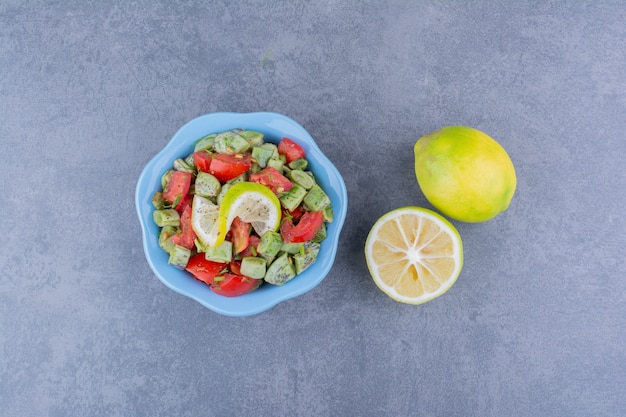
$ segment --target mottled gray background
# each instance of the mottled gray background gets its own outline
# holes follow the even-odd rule
[[[626,196],[626,23],[626,4],[622,1],[251,1],[48,1],[0,1],[0,416],[626,416]],[[184,123],[201,114],[218,111],[275,111],[301,122],[343,174],[349,193],[349,212],[332,272],[315,290],[247,319],[221,316],[168,289],[152,273],[144,257],[133,199],[136,182],[142,169]],[[418,307],[395,303],[378,290],[369,277],[362,250],[370,226],[383,213],[404,205],[428,206],[414,179],[412,147],[417,137],[449,124],[466,124],[488,132],[507,149],[518,170],[518,190],[508,211],[487,224],[457,224],[465,245],[465,267],[456,285],[443,297]]]

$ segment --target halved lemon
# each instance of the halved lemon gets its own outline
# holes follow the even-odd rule
[[[463,263],[463,251],[461,237],[453,225],[437,213],[424,208],[409,206],[388,212],[377,220],[370,231],[365,244],[365,252],[368,269],[376,285],[393,300],[409,304],[422,304],[444,294],[456,281],[461,271]]]
[[[279,229],[281,218],[281,207],[280,202],[274,193],[267,187],[258,183],[248,182],[240,182],[231,186],[225,193],[220,206],[219,216],[217,221],[218,227],[217,236],[215,245],[221,244],[230,228],[233,220],[238,217],[243,221],[251,224],[258,236],[263,236],[264,233],[270,230],[275,231]]]
[[[218,233],[218,227],[217,223],[219,215],[219,207],[210,200],[195,194],[192,201],[192,218],[191,216],[192,228],[201,242],[208,246],[215,246],[217,241]]]

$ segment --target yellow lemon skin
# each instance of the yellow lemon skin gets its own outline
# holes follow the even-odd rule
[[[480,130],[465,126],[448,126],[426,135],[418,139],[414,146],[415,160],[415,172],[420,188],[429,202],[446,216],[460,221],[475,223],[490,220],[508,208],[516,189],[517,181],[514,165],[504,148],[495,140]]]

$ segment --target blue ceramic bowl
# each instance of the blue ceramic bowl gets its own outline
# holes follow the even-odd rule
[[[340,233],[347,213],[347,191],[342,177],[334,165],[321,151],[307,131],[300,124],[285,116],[274,113],[262,112],[258,113],[214,113],[201,116],[185,124],[174,136],[171,140],[146,166],[142,172],[137,183],[135,199],[143,235],[143,247],[148,263],[158,278],[171,289],[195,300],[204,306],[218,313],[231,316],[245,316],[257,314],[266,310],[280,302],[300,295],[312,289],[324,279],[333,265],[338,246]],[[212,292],[207,285],[194,279],[187,273],[168,264],[168,256],[160,247],[158,243],[159,229],[152,220],[153,207],[151,201],[153,194],[161,189],[161,177],[166,170],[171,168],[175,159],[187,156],[193,151],[195,141],[208,134],[233,129],[240,128],[258,131],[264,134],[266,141],[278,143],[282,137],[288,137],[301,145],[306,152],[309,168],[314,174],[319,184],[329,196],[334,212],[334,221],[327,225],[327,237],[323,242],[316,262],[304,272],[282,286],[263,285],[257,290],[239,297],[230,298],[221,296]]]

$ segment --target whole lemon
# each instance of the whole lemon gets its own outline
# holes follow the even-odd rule
[[[418,183],[425,196],[432,205],[448,217],[465,222],[483,222],[491,219],[508,208],[516,188],[516,173],[510,157],[500,144],[482,131],[466,126],[448,126],[429,134],[425,135],[418,139],[414,146],[415,160],[415,171]]]

